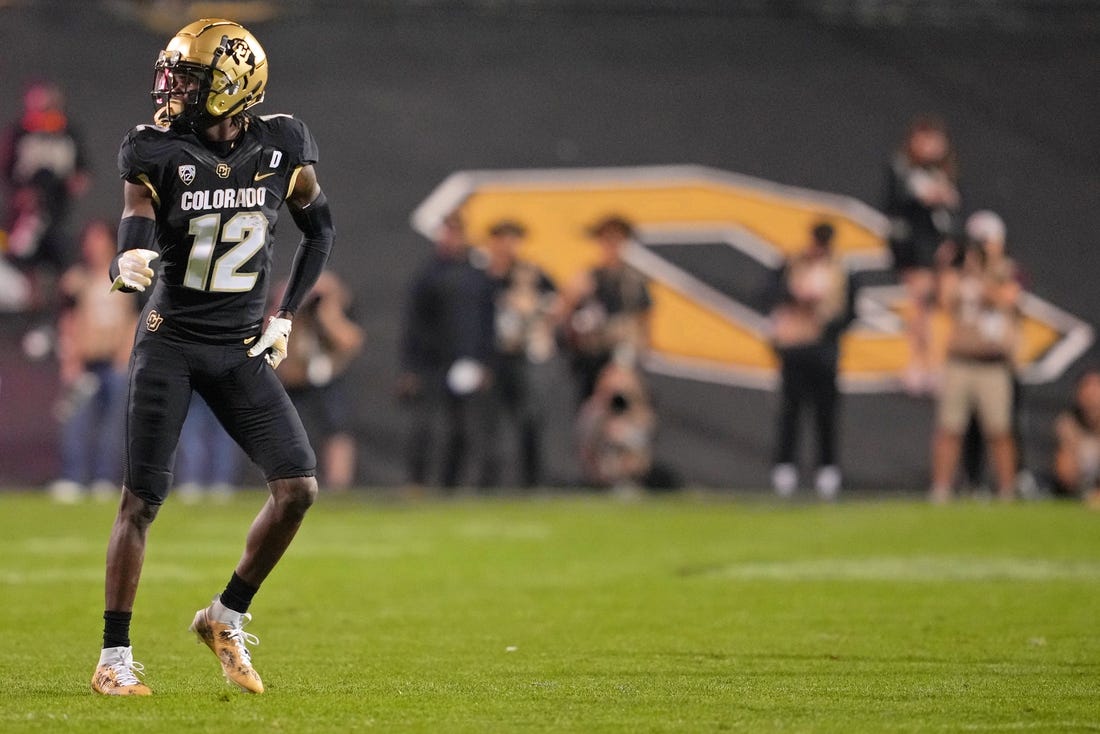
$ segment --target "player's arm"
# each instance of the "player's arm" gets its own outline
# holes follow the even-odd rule
[[[291,318],[319,277],[325,266],[333,245],[335,233],[331,212],[312,165],[306,165],[299,170],[287,199],[287,204],[292,218],[303,235],[294,257],[286,288],[276,316],[282,318]]]
[[[284,359],[294,314],[323,271],[333,244],[335,233],[330,210],[312,164],[301,167],[294,179],[294,184],[287,198],[287,204],[292,218],[303,236],[295,253],[283,298],[260,339],[247,353],[251,356],[263,355],[273,369]]]
[[[145,186],[125,181],[123,194],[124,206],[118,232],[118,252],[110,266],[110,277],[112,281],[112,289],[127,292],[143,291],[152,282],[153,270],[148,264],[160,254],[156,251],[155,214],[152,192]]]

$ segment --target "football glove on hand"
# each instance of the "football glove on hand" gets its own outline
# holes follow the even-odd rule
[[[263,354],[264,358],[273,369],[278,367],[287,355],[288,340],[292,325],[291,319],[273,317],[269,319],[268,325],[261,337],[247,352],[248,356],[253,357]]]
[[[118,259],[119,274],[112,283],[111,291],[127,288],[138,291],[143,291],[151,284],[154,272],[150,266],[151,261],[160,256],[158,252],[145,249],[132,249],[124,252]]]

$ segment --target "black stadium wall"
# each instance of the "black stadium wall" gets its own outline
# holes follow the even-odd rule
[[[954,3],[850,3],[776,2],[739,3],[531,2],[227,3],[261,40],[270,58],[270,90],[262,112],[290,112],[308,122],[321,147],[318,173],[337,220],[338,242],[331,266],[352,286],[369,343],[353,369],[363,485],[402,483],[402,437],[407,417],[394,398],[399,330],[406,283],[431,246],[413,226],[412,215],[451,174],[462,172],[686,168],[726,174],[858,203],[873,212],[883,196],[885,165],[910,117],[932,111],[948,120],[957,146],[967,207],[996,209],[1007,221],[1011,249],[1025,270],[1027,291],[1088,329],[1100,313],[1100,207],[1100,127],[1100,28],[1095,3],[1056,2],[1045,15],[1029,2],[980,3],[983,12],[950,11]],[[94,179],[76,219],[119,216],[121,188],[114,165],[118,144],[128,127],[149,120],[153,60],[173,31],[191,17],[158,15],[158,7],[188,7],[188,3],[0,2],[0,118],[15,118],[24,81],[45,76],[61,83],[90,150]],[[767,485],[776,401],[771,389],[664,373],[651,375],[660,417],[659,458],[689,485],[759,489]],[[918,490],[925,486],[933,405],[887,388],[845,395],[842,420],[842,464],[853,488]],[[27,358],[22,335],[37,324],[34,317],[3,315],[0,359],[0,485],[42,484],[56,473],[56,363]],[[1085,351],[1025,388],[1023,426],[1028,464],[1040,474],[1047,468],[1052,415],[1064,404],[1074,374],[1099,355],[1086,338]],[[568,414],[551,416],[551,480],[566,483],[574,477]],[[278,231],[279,266],[286,268],[297,237],[288,223]]]

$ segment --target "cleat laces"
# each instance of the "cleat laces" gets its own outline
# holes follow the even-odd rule
[[[123,654],[120,660],[108,666],[115,674],[115,681],[118,686],[132,686],[142,684],[138,677],[144,674],[144,665],[133,660],[132,653],[127,652]]]
[[[251,620],[252,616],[250,613],[244,613],[241,617],[241,624],[226,631],[222,632],[222,637],[226,640],[234,643],[239,651],[244,661],[250,665],[251,661],[250,651],[246,645],[259,645],[259,640],[256,635],[244,631],[243,625]]]

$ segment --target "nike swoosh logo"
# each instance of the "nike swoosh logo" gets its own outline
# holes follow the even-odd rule
[[[254,181],[258,182],[271,176],[276,175],[277,172],[271,172],[263,174],[256,173],[254,177]]]

